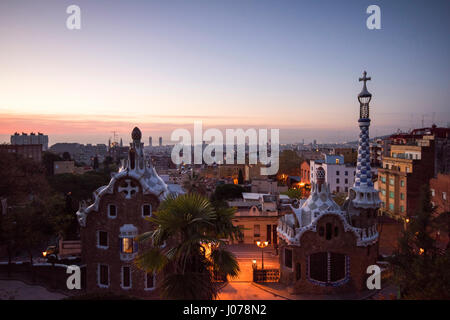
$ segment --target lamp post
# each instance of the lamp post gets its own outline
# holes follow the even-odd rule
[[[262,249],[262,268],[260,269],[264,270],[264,266],[263,253],[265,251],[263,251],[265,247],[267,247],[269,243],[267,242],[269,241],[263,241],[265,242],[260,241],[256,241],[256,245]]]

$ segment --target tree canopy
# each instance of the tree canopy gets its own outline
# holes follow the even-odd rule
[[[136,265],[147,272],[163,272],[163,278],[159,285],[162,297],[168,299],[210,300],[217,296],[222,286],[220,282],[215,281],[216,277],[222,278],[238,276],[239,266],[234,255],[224,248],[223,238],[229,238],[236,239],[242,237],[240,229],[232,224],[232,219],[234,212],[232,208],[216,208],[205,198],[197,194],[187,194],[176,197],[170,197],[161,203],[159,210],[149,220],[156,224],[156,229],[141,235],[138,239],[143,242],[148,242],[153,245],[135,259]]]
[[[435,209],[431,203],[431,193],[428,186],[424,186],[421,191],[421,195],[419,201],[419,205],[414,215],[410,217],[407,226],[399,240],[398,250],[394,254],[389,260],[393,267],[394,273],[394,281],[399,287],[402,298],[411,299],[450,299],[450,256],[448,248],[439,248],[435,238],[436,232],[440,227],[438,220],[435,214]]]

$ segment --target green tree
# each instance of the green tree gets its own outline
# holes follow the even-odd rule
[[[216,298],[222,286],[219,282],[214,281],[215,275],[236,277],[239,271],[239,267],[235,256],[224,248],[223,238],[235,239],[241,236],[239,228],[232,225],[233,209],[227,208],[217,209],[205,198],[197,194],[186,194],[176,198],[170,197],[161,203],[159,210],[149,220],[155,223],[158,227],[153,231],[140,235],[139,240],[143,242],[150,242],[153,246],[137,257],[135,262],[138,267],[148,272],[162,272],[164,276],[159,285],[162,297],[168,299],[195,299],[208,300]]]
[[[55,175],[48,177],[49,184],[54,191],[60,194],[66,195],[70,192],[73,204],[73,207],[77,208],[79,201],[87,199],[92,199],[93,192],[100,187],[108,184],[110,180],[110,176],[103,172],[98,172],[90,171],[81,175],[69,174],[71,173]]]
[[[402,298],[409,299],[450,299],[450,257],[448,248],[443,250],[438,247],[435,239],[433,238],[437,227],[435,209],[431,203],[431,194],[428,186],[424,186],[421,191],[418,207],[414,215],[410,220],[399,241],[397,251],[389,260],[393,267],[394,273],[394,281],[399,287]]]
[[[282,194],[287,195],[289,198],[294,199],[301,199],[303,198],[303,194],[301,190],[299,189],[289,189],[288,191],[282,192]]]

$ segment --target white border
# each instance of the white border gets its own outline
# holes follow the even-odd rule
[[[109,235],[107,231],[99,230],[97,230],[96,235],[96,247],[99,249],[105,250],[109,249]],[[99,232],[105,232],[106,234],[107,245],[105,246],[103,246],[99,244],[100,240]]]
[[[97,283],[98,287],[103,288],[109,288],[110,284],[110,266],[106,264],[103,264],[99,263],[97,267]],[[100,275],[101,266],[107,266],[108,270],[108,285],[101,284],[100,281],[101,278]]]
[[[109,203],[108,205],[107,203],[107,212],[108,218],[113,219],[117,218],[118,213],[118,209],[117,205],[113,203]],[[116,210],[116,214],[115,216],[111,216],[110,213],[110,206],[113,206],[111,205],[115,206]]]
[[[121,288],[125,290],[128,290],[132,288],[132,270],[131,266],[127,265],[123,265],[121,268]],[[130,285],[126,287],[125,285],[124,287],[124,269],[126,266],[129,270],[129,273]]]
[[[147,218],[152,216],[153,210],[152,205],[149,203],[144,203],[143,205],[142,203],[141,210],[141,214],[143,218]],[[145,206],[148,205],[150,206],[150,215],[146,216],[144,214],[144,206]]]

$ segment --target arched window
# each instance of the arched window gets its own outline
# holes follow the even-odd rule
[[[142,207],[142,216],[145,217],[150,217],[152,214],[152,208],[151,204],[143,204]]]
[[[332,237],[332,227],[331,223],[327,223],[326,226],[326,240],[330,240]]]
[[[154,290],[156,286],[156,277],[154,272],[150,272],[145,274],[145,291]]]
[[[117,214],[117,210],[116,205],[112,204],[108,204],[108,217],[111,218],[116,218]]]
[[[297,281],[301,279],[301,265],[302,264],[298,263],[297,262],[295,270],[296,272],[296,279]]]
[[[292,261],[293,257],[292,254],[292,250],[287,248],[285,248],[284,253],[285,266],[288,268],[292,268]]]
[[[336,238],[339,234],[339,228],[336,226],[334,229],[334,235]]]
[[[320,253],[315,253],[310,255],[309,260],[309,275],[311,279],[322,282],[326,283],[328,279],[327,264],[328,256],[327,252],[318,252]]]
[[[314,283],[321,285],[328,285],[334,283],[339,282],[346,279],[347,263],[346,258],[344,254],[335,253],[331,252],[320,252],[309,255],[309,279]]]
[[[319,236],[323,237],[324,235],[324,227],[320,226],[322,227],[319,227]]]

